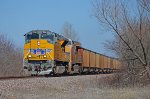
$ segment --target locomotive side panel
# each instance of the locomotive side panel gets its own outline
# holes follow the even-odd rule
[[[67,62],[71,61],[70,60],[68,56],[67,56],[65,52],[63,52],[63,51],[60,44],[58,43],[54,45],[55,50],[54,54],[55,58],[55,60]]]

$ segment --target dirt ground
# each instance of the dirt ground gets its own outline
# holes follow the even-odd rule
[[[102,74],[98,75],[89,75],[77,76],[57,77],[51,77],[45,78],[47,77],[37,78],[15,79],[16,80],[10,79],[12,80],[1,80],[0,83],[0,99],[150,99],[150,86],[146,87],[138,88],[118,88],[116,89],[107,87],[105,86],[104,88],[104,84],[107,85],[104,81],[107,76],[112,76],[111,74],[103,75],[105,74]]]

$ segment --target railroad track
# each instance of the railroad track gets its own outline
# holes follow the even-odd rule
[[[7,77],[0,77],[0,80],[5,80],[18,79],[30,78],[34,78],[41,77],[43,76],[9,76]]]
[[[44,78],[51,77],[62,77],[75,76],[79,76],[92,75],[103,75],[105,74],[74,74],[70,75],[58,75],[44,76],[12,76],[4,77],[0,77],[0,80],[8,80],[19,79],[32,78],[39,78],[46,77]],[[108,72],[107,74],[104,75],[110,75]],[[113,74],[112,72],[111,74]]]

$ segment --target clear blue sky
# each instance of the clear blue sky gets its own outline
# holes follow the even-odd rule
[[[108,55],[112,55],[112,53],[105,49],[103,43],[107,41],[105,40],[110,40],[114,37],[113,36],[112,34],[106,33],[99,28],[103,28],[98,25],[98,24],[96,20],[92,15],[92,6],[91,1],[93,0],[0,0],[0,33],[7,34],[8,37],[14,41],[17,46],[23,48],[24,41],[24,37],[23,35],[28,32],[35,29],[44,29],[53,31],[57,33],[60,33],[62,29],[63,23],[67,22],[71,23],[77,32],[83,47],[87,48],[94,51],[102,53]]]

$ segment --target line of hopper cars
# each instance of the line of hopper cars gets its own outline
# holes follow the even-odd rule
[[[52,32],[48,30],[33,30],[23,35],[25,36],[24,53],[23,65],[25,70],[31,73],[31,75],[43,75],[60,74],[64,74],[85,73],[89,73],[93,72],[97,73],[101,72],[105,73],[109,73],[120,69],[120,64],[118,60],[119,59],[109,57],[95,52],[89,50],[82,47],[81,47],[80,43],[64,37],[56,33]]]
[[[98,72],[105,73],[109,73],[119,70],[121,68],[120,65],[120,64],[117,58],[114,58],[110,57],[94,52],[87,49],[82,48],[81,51],[82,49],[82,59],[83,59],[82,61],[83,73],[85,68],[85,71],[92,72]]]

